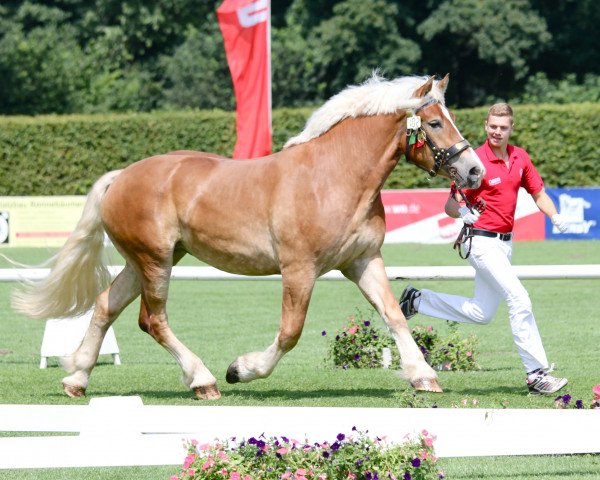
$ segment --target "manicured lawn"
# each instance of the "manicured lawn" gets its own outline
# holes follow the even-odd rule
[[[182,341],[201,357],[217,378],[223,397],[213,405],[343,406],[354,407],[405,407],[406,382],[391,370],[343,370],[334,368],[324,361],[331,335],[322,336],[323,331],[333,333],[345,323],[347,316],[359,312],[366,317],[371,317],[371,309],[354,285],[346,281],[319,281],[315,290],[302,337],[297,347],[282,360],[270,378],[246,384],[228,385],[224,378],[228,364],[241,353],[267,348],[276,334],[280,309],[281,285],[276,281],[174,281],[170,290],[169,311],[172,328]],[[570,378],[564,392],[589,404],[592,399],[591,388],[600,382],[600,364],[597,357],[600,279],[587,280],[529,280],[524,282],[530,294],[538,323],[550,362],[556,363],[556,374]],[[439,372],[444,394],[423,394],[418,397],[422,406],[459,407],[476,399],[478,408],[553,408],[553,398],[527,396],[521,364],[512,341],[506,310],[503,305],[492,323],[484,327],[460,325],[459,334],[477,334],[480,372]],[[91,378],[87,396],[140,395],[146,404],[193,405],[202,406],[180,382],[180,369],[170,355],[137,327],[138,304],[134,302],[114,325],[123,364],[115,368],[108,357],[102,357]],[[60,381],[64,374],[53,358],[46,370],[39,370],[39,352],[44,324],[24,319],[10,310],[9,296],[14,284],[0,282],[0,403],[61,404],[87,404],[89,398],[73,400],[63,395]],[[599,469],[597,456],[442,459],[448,478],[473,479],[514,479],[595,478]],[[515,243],[514,264],[571,264],[600,263],[600,242],[548,242]],[[134,469],[70,469],[12,472],[0,471],[0,478],[126,478],[163,479],[177,471],[172,467],[142,467]],[[415,265],[459,265],[463,263],[449,245],[407,245],[384,246],[384,256],[388,266]],[[472,292],[472,281],[416,281],[414,286],[467,295]],[[14,259],[27,263],[37,263],[48,257],[48,250],[1,250]],[[445,322],[418,315],[410,323],[416,325],[430,325],[444,333],[447,328]],[[407,282],[393,282],[394,291],[398,296]],[[192,259],[185,259],[183,265],[198,264]],[[113,254],[110,263],[118,263],[118,257]],[[383,323],[373,317],[374,322],[383,328]],[[0,269],[8,265],[0,259]]]

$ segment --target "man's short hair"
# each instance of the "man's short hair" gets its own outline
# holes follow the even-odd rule
[[[489,108],[488,114],[488,118],[491,116],[509,116],[513,120],[513,111],[511,107],[508,103],[496,103]]]

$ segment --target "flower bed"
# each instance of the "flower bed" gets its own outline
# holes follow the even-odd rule
[[[581,399],[572,402],[572,397],[569,393],[557,396],[554,400],[555,408],[562,409],[574,408],[577,409],[586,409],[585,405]],[[600,384],[593,387],[592,392],[594,396],[594,399],[588,408],[592,409],[600,409]]]
[[[425,430],[416,439],[409,439],[401,445],[387,444],[385,438],[371,437],[354,427],[349,435],[339,433],[333,442],[311,443],[288,438],[283,436],[268,438],[261,436],[239,441],[234,438],[226,441],[200,445],[194,440],[187,443],[188,454],[178,475],[171,476],[170,480],[272,480],[332,480],[336,479],[365,480],[387,479],[396,480],[435,480],[444,478],[444,473],[438,467],[433,445],[434,438]]]
[[[400,367],[400,357],[394,341],[389,332],[380,330],[374,327],[370,319],[360,319],[355,316],[349,316],[347,324],[337,331],[330,344],[327,356],[327,361],[332,361],[334,365],[345,369],[350,368],[380,368],[385,365],[396,369]],[[417,326],[410,331],[428,363],[439,370],[465,371],[479,369],[476,359],[476,349],[477,339],[473,334],[465,338],[460,337],[455,323],[449,323],[450,329],[450,334],[442,338],[431,326],[425,327]],[[383,359],[387,348],[391,355],[386,364]],[[321,335],[328,336],[324,330]]]

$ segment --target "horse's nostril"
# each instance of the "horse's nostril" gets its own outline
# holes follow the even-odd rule
[[[479,176],[481,172],[481,169],[478,167],[472,167],[469,172],[469,174],[475,176]]]

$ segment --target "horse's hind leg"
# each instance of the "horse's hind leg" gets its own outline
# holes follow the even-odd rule
[[[140,328],[150,335],[174,357],[181,367],[183,376],[182,381],[188,388],[192,389],[198,399],[207,400],[214,400],[219,399],[221,395],[217,386],[216,379],[205,366],[201,359],[188,349],[174,334],[168,324],[166,311],[153,301],[152,307],[148,307],[146,301],[142,300],[140,309],[139,324]]]
[[[381,256],[377,254],[375,257],[357,260],[348,268],[342,272],[346,277],[355,282],[366,298],[378,312],[392,333],[400,353],[403,373],[415,389],[436,392],[442,391],[438,383],[436,373],[426,362],[422,354],[411,335],[406,321],[394,296],[390,286]]]
[[[314,272],[309,269],[302,269],[292,272],[288,270],[282,273],[283,292],[282,307],[282,314],[279,331],[273,343],[264,352],[250,352],[237,358],[228,368],[226,377],[227,383],[247,382],[259,378],[264,378],[270,375],[281,358],[297,344],[302,332],[307,310],[314,286],[315,279]]]
[[[85,395],[91,373],[97,361],[100,349],[106,332],[124,308],[134,300],[140,294],[140,281],[130,265],[126,265],[124,269],[120,272],[110,286],[97,297],[93,315],[85,335],[79,347],[71,356],[61,359],[62,366],[71,374],[63,379],[62,383],[65,392],[72,397],[79,397]]]
[[[181,367],[183,375],[183,383],[195,392],[197,399],[212,400],[219,399],[221,395],[218,389],[215,378],[202,362],[200,358],[188,349],[173,333],[168,323],[166,304],[171,268],[151,267],[146,265],[142,287],[142,299],[138,323],[141,329],[150,335],[174,357]]]

